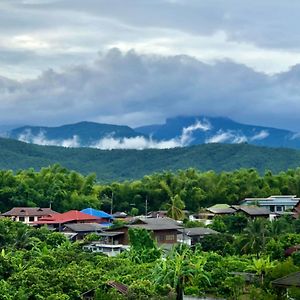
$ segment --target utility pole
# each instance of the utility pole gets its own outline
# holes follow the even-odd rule
[[[145,203],[145,216],[147,219],[148,209],[148,196],[146,196]]]
[[[113,212],[113,196],[114,196],[112,191],[111,202],[111,206],[110,213],[112,216]]]

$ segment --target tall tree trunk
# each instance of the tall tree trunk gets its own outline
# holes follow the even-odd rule
[[[176,300],[183,300],[183,278],[180,278],[178,283],[176,287]]]

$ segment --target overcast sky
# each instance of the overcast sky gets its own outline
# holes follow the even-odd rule
[[[300,107],[300,1],[284,0],[128,0],[0,0],[0,125],[21,125],[25,124],[44,125],[55,125],[86,120],[135,126],[163,122],[165,118],[180,115],[218,115],[230,117],[237,121],[260,125],[266,125],[300,131],[299,113]]]

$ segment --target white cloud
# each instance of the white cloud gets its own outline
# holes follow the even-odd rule
[[[255,135],[250,138],[251,141],[260,140],[262,140],[268,137],[269,136],[269,132],[267,130],[263,130],[261,131]]]
[[[187,127],[183,128],[182,133],[180,137],[180,144],[183,146],[189,145],[190,143],[193,139],[193,132],[199,130],[203,131],[207,131],[211,129],[211,125],[208,121],[204,119],[205,120],[201,123],[198,119],[193,125],[191,125]]]
[[[200,122],[198,119],[195,123],[187,127],[183,128],[182,133],[179,137],[167,140],[157,141],[151,138],[147,138],[143,136],[119,138],[114,137],[113,131],[110,136],[105,137],[88,145],[82,145],[78,136],[74,135],[72,138],[63,140],[59,139],[50,139],[46,138],[46,134],[44,131],[40,131],[36,136],[29,129],[25,129],[18,137],[18,140],[28,143],[31,143],[41,145],[47,145],[68,147],[72,147],[74,148],[82,146],[86,147],[96,148],[104,150],[119,149],[136,149],[140,150],[145,149],[166,149],[178,147],[184,147],[189,145],[193,139],[193,132],[198,130],[205,131],[209,130],[211,126],[208,121]]]
[[[18,136],[18,140],[28,143],[31,143],[39,145],[58,146],[66,147],[68,148],[72,148],[79,147],[80,145],[79,141],[78,136],[74,135],[71,139],[59,140],[53,140],[55,139],[50,140],[45,137],[45,133],[41,130],[38,135],[33,135],[31,131],[31,130],[26,129],[23,133]]]
[[[159,149],[165,149],[179,147],[183,146],[177,141],[178,140],[173,139],[166,141],[160,141],[162,142],[155,141],[151,139],[148,139],[142,136],[137,136],[139,137],[126,138],[122,138],[106,137],[101,139],[97,142],[92,145],[91,147],[100,149],[104,150],[119,149],[137,149],[139,150],[152,148]]]
[[[247,142],[247,137],[243,135],[229,131],[225,131],[219,130],[218,133],[210,137],[205,140],[205,143],[223,143],[227,142],[232,143],[240,143]]]

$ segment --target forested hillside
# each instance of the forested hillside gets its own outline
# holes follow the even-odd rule
[[[67,168],[86,174],[93,172],[97,173],[97,180],[101,182],[106,182],[117,180],[136,179],[155,172],[170,171],[175,171],[180,169],[195,168],[202,171],[213,170],[218,172],[223,171],[230,171],[242,168],[256,168],[261,174],[266,170],[270,170],[275,173],[300,166],[300,151],[290,149],[261,147],[245,144],[208,144],[195,146],[184,148],[166,149],[162,150],[157,149],[141,150],[112,150],[108,151],[86,148],[68,148],[49,146],[41,146],[28,144],[13,140],[0,138],[0,169],[10,169],[15,170],[33,168],[36,170],[53,164],[58,163]]]

